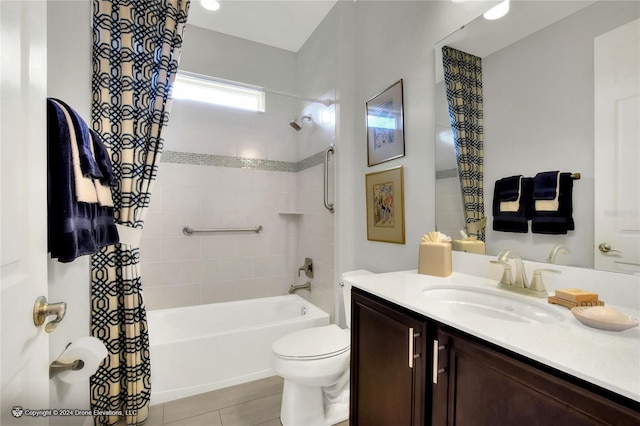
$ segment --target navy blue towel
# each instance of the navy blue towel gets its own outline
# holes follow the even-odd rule
[[[99,179],[103,178],[102,174],[97,164],[91,151],[91,142],[89,129],[86,123],[75,110],[61,100],[54,98],[50,98],[63,106],[69,114],[73,123],[73,131],[74,131],[78,148],[81,169],[84,176]]]
[[[543,234],[567,234],[568,231],[575,229],[575,224],[572,215],[573,210],[572,203],[573,178],[571,177],[571,173],[560,173],[560,179],[558,199],[558,211],[537,211],[534,209],[532,213],[532,232]]]
[[[77,131],[69,128],[65,115],[58,105],[47,98],[47,125],[48,133],[47,137],[48,155],[48,247],[52,257],[61,262],[70,262],[79,256],[96,253],[100,247],[117,243],[119,240],[113,217],[114,207],[101,206],[96,203],[90,203],[78,202],[76,197],[71,149],[70,131]],[[97,163],[93,161],[96,172],[102,175]]]
[[[549,171],[545,172],[537,173],[534,178],[533,197],[534,200],[553,200],[556,198],[557,176],[560,171]]]
[[[514,201],[518,199],[520,188],[520,177],[523,175],[517,175],[509,177],[500,179],[496,182],[496,188],[495,193],[500,201]]]
[[[532,205],[531,200],[531,195],[533,188],[533,179],[524,177],[521,180],[519,208],[517,212],[502,212],[500,209],[500,203],[508,200],[500,200],[501,194],[508,193],[508,189],[505,189],[506,184],[512,186],[513,178],[518,178],[515,180],[517,188],[519,176],[512,176],[514,177],[504,178],[497,181],[494,187],[494,194],[492,206],[493,212],[493,230],[505,232],[527,233],[529,229],[528,224],[528,220],[531,216]]]

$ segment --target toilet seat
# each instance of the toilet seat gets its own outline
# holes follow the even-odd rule
[[[348,329],[344,330],[334,324],[327,326],[310,328],[297,331],[289,334],[279,339],[273,344],[272,349],[275,355],[282,359],[305,360],[314,360],[328,358],[341,354],[349,350],[350,344],[350,334]]]

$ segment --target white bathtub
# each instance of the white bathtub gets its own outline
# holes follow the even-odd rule
[[[151,362],[151,404],[156,404],[275,375],[270,367],[271,345],[280,337],[297,330],[329,324],[329,315],[297,295],[286,295],[266,298],[148,311],[148,320]]]

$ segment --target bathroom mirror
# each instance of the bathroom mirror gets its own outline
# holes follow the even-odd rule
[[[596,205],[594,172],[599,160],[594,154],[594,38],[630,22],[640,17],[640,3],[619,1],[515,1],[507,15],[497,21],[488,21],[481,16],[463,27],[436,45],[436,227],[456,240],[464,224],[461,195],[442,73],[441,47],[447,45],[482,58],[484,113],[484,207],[487,218],[486,237],[486,253],[493,256],[506,247],[512,249],[524,258],[537,261],[546,261],[553,248],[564,244],[570,251],[556,249],[555,263],[590,268],[594,268],[595,245],[594,223],[610,205]],[[494,182],[500,178],[515,175],[533,176],[537,173],[552,170],[580,173],[582,178],[573,182],[573,215],[576,230],[564,235],[523,234],[492,231],[492,205]],[[617,272],[633,273],[640,271],[637,264]],[[638,209],[630,212],[633,222],[638,222]]]

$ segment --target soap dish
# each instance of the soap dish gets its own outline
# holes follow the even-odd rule
[[[637,319],[623,314],[609,307],[601,306],[597,306],[593,307],[575,307],[570,309],[575,318],[587,326],[599,329],[614,331],[622,331],[631,328],[636,327],[640,324]]]

